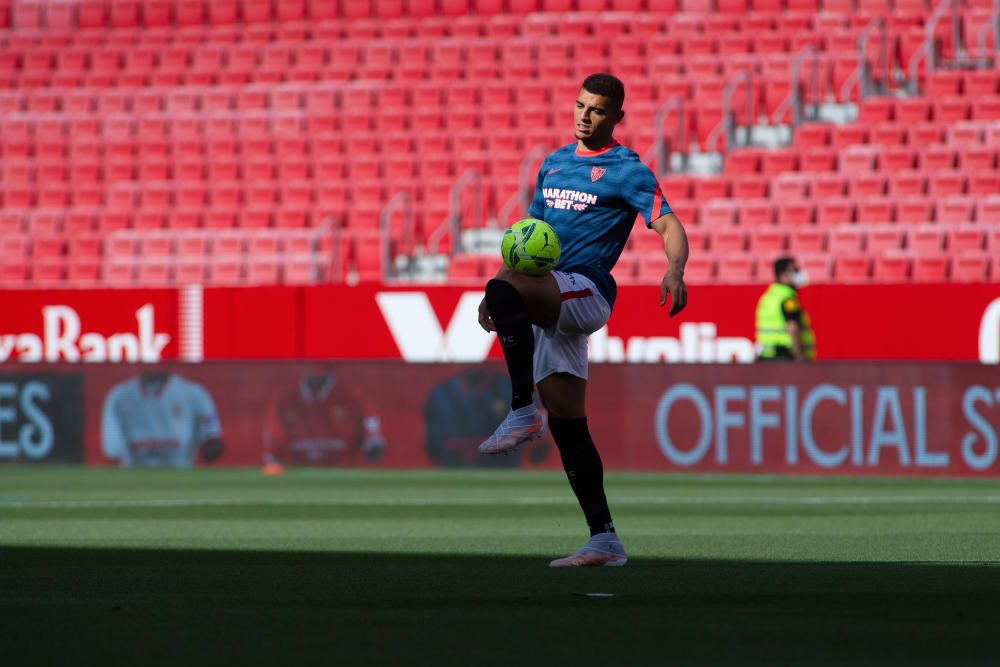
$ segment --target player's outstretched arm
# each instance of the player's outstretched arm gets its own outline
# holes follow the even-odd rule
[[[663,238],[665,253],[668,259],[668,267],[661,282],[660,299],[660,306],[665,305],[668,293],[671,300],[671,307],[669,313],[671,317],[682,311],[687,304],[687,295],[686,288],[683,278],[684,270],[688,257],[689,249],[686,234],[682,225],[673,213],[667,213],[653,222],[652,226]]]

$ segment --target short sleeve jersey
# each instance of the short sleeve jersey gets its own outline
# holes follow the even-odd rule
[[[365,419],[373,416],[365,400],[357,391],[332,375],[320,389],[314,391],[303,381],[277,395],[270,407],[264,433],[264,445],[265,461],[275,460],[296,465],[347,465],[356,462],[365,433]]]
[[[208,439],[221,437],[222,432],[215,404],[208,392],[203,386],[172,374],[161,386],[145,387],[138,377],[116,385],[108,394],[103,408],[102,425],[102,449],[107,458],[120,460],[124,466],[189,468],[193,467],[198,447]]]
[[[536,181],[536,188],[529,215],[551,224],[560,238],[561,256],[556,268],[563,271],[579,273],[591,279],[609,304],[614,305],[616,286],[611,272],[625,245],[637,215],[642,215],[648,228],[655,219],[671,211],[654,174],[632,150],[615,142],[596,152],[579,152],[575,143],[563,147],[549,155],[543,162]]]

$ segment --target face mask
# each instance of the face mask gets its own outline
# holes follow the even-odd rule
[[[803,270],[799,270],[794,273],[792,277],[792,285],[797,288],[801,288],[808,284],[808,277],[807,273]]]

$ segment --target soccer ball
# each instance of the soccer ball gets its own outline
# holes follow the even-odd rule
[[[543,221],[531,218],[527,218],[517,222],[504,232],[501,244],[501,253],[506,266],[519,273],[534,276],[543,276],[553,269],[559,260],[561,249],[560,242],[553,228]]]

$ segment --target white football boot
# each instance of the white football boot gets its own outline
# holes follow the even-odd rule
[[[499,454],[507,454],[514,451],[522,445],[538,438],[543,430],[543,424],[542,415],[533,404],[516,409],[512,409],[490,437],[478,446],[478,451],[482,454],[494,455]]]
[[[626,565],[627,559],[624,547],[615,532],[606,532],[592,536],[586,545],[573,554],[550,562],[550,567],[620,567]]]

